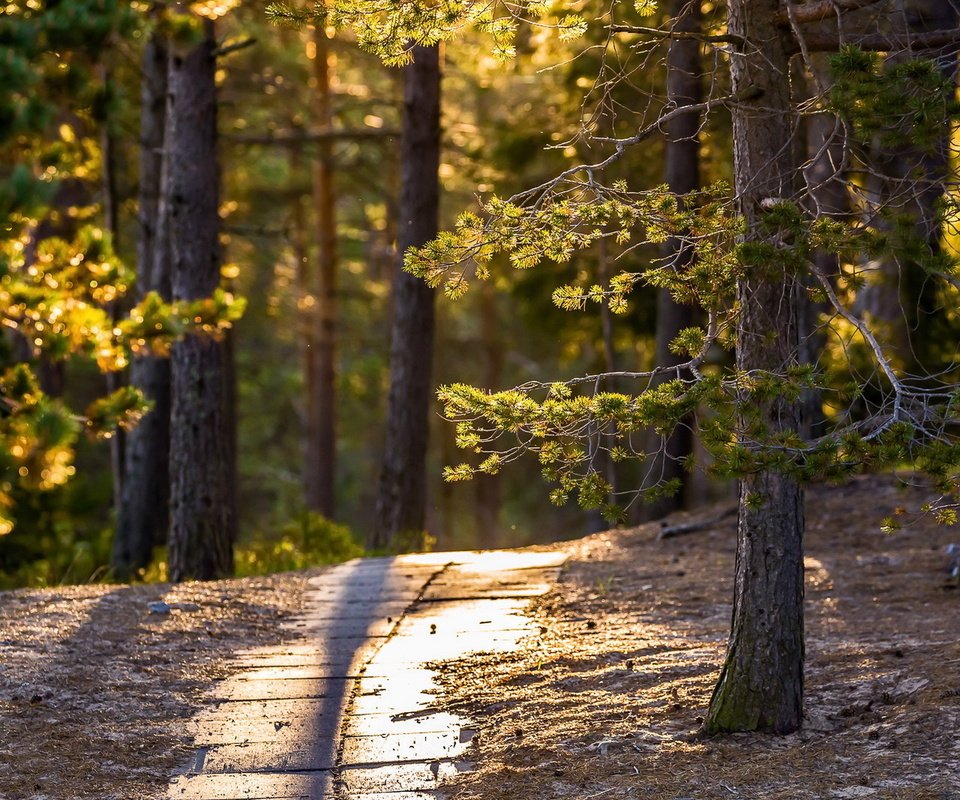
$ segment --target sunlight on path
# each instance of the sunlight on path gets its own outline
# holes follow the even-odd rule
[[[505,551],[424,554],[353,561],[334,568],[313,579],[304,614],[291,622],[303,638],[288,646],[237,653],[243,671],[222,684],[216,706],[191,722],[197,748],[195,761],[170,783],[169,800],[262,800],[339,798],[343,800],[422,800],[441,796],[438,789],[448,778],[473,768],[466,754],[478,731],[466,720],[438,706],[433,672],[428,665],[473,653],[510,651],[534,629],[525,611],[531,599],[549,592],[566,558],[564,554]]]

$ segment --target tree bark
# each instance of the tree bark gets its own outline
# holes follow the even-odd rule
[[[169,541],[169,567],[171,580],[212,579],[232,573],[232,543],[235,539],[230,482],[234,476],[228,430],[227,356],[224,342],[200,333],[186,335],[172,347],[171,470],[171,519]],[[217,110],[214,23],[204,20],[205,40],[186,52],[171,54],[169,78],[171,136],[168,148],[169,158],[168,182],[172,251],[172,290],[174,300],[193,300],[210,296],[219,284],[221,260],[219,237],[219,171],[217,161]]]
[[[803,561],[802,546],[804,523],[801,488],[793,478],[764,470],[741,480],[733,619],[726,660],[712,698],[705,725],[706,733],[755,730],[786,734],[800,727],[802,707],[804,642],[803,629]],[[795,116],[789,94],[789,59],[777,26],[780,0],[731,0],[728,7],[728,32],[745,40],[745,49],[731,55],[732,90],[744,99],[732,108],[735,187],[745,225],[744,240],[762,242],[772,237],[761,227],[762,201],[771,199],[796,200]],[[737,366],[741,371],[780,371],[797,361],[800,280],[775,264],[749,265],[737,289],[741,308],[738,323]],[[779,398],[760,405],[762,420],[771,432],[799,428],[800,404]],[[741,425],[749,403],[755,407],[757,400],[741,396]],[[745,434],[741,434],[741,444],[748,445]]]
[[[642,507],[642,519],[656,519],[684,507],[689,474],[680,460],[691,455],[693,448],[693,434],[689,424],[680,424],[665,440],[651,432],[651,448],[657,448],[650,464],[651,481],[681,481],[681,488],[676,494],[662,498]],[[702,115],[690,113],[673,118],[666,126],[665,180],[671,192],[682,196],[700,188],[699,135]],[[667,59],[667,90],[670,103],[678,107],[698,104],[702,98],[702,69],[699,40],[694,39],[676,39],[671,41]],[[677,304],[666,289],[660,289],[657,298],[656,365],[666,366],[678,364],[683,358],[670,352],[669,345],[682,330],[693,325],[694,313],[691,306]],[[700,3],[687,0],[671,0],[667,12],[676,20],[675,29],[698,34],[703,29]],[[682,239],[672,238],[667,242],[665,254],[676,271],[689,267],[694,249]]]
[[[134,359],[130,371],[130,381],[153,402],[153,408],[125,438],[124,472],[111,565],[119,578],[126,578],[150,564],[153,546],[164,543],[169,523],[170,366],[169,359],[141,356]],[[167,202],[162,193],[166,160],[164,156],[166,119],[168,54],[166,41],[155,33],[146,44],[142,62],[140,145],[140,167],[137,256],[137,300],[142,299],[149,291],[155,291],[166,300],[170,299],[170,250]]]
[[[322,139],[317,143],[318,150],[313,172],[313,189],[316,220],[317,268],[306,322],[312,330],[308,340],[309,357],[305,382],[307,391],[307,424],[304,459],[304,490],[306,507],[332,519],[335,513],[336,423],[336,374],[337,248],[332,139]],[[329,43],[325,30],[318,26],[314,31],[314,123],[322,130],[332,128]]]
[[[440,63],[438,46],[413,47],[414,62],[405,68],[398,268],[395,276],[390,363],[391,381],[387,412],[385,453],[381,475],[375,525],[368,542],[371,548],[388,548],[400,534],[423,532],[426,506],[426,456],[428,436],[428,417],[432,393],[431,378],[433,349],[435,292],[421,280],[402,270],[403,255],[409,247],[421,245],[435,237],[438,229],[440,133]]]
[[[946,189],[950,148],[950,128],[945,124],[943,137],[934,153],[917,146],[884,147],[877,141],[870,154],[871,177],[867,186],[871,213],[891,209],[896,215],[908,215],[915,221],[918,236],[933,253],[939,250],[941,232],[937,206]],[[917,327],[923,304],[921,296],[924,286],[911,278],[923,273],[889,253],[864,265],[866,284],[858,293],[855,309],[858,313],[866,313],[878,325],[880,337],[901,370],[908,371],[916,365],[919,355],[911,339],[911,331]],[[896,33],[905,37],[954,29],[958,22],[958,12],[953,3],[940,0],[899,0],[896,14],[891,15]],[[947,49],[915,50],[890,56],[888,63],[927,59],[938,61],[945,76],[955,76],[957,45]],[[889,228],[890,222],[880,218],[877,224]]]

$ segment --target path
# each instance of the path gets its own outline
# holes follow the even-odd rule
[[[508,651],[532,631],[532,621],[524,613],[531,599],[549,591],[565,559],[564,554],[510,551],[439,553],[353,561],[336,567],[313,579],[305,614],[292,622],[302,638],[289,646],[238,653],[241,671],[222,685],[217,706],[192,721],[197,754],[193,766],[171,782],[170,800],[278,800],[288,798],[354,800],[421,800],[438,797],[437,787],[460,771],[472,768],[465,755],[477,731],[464,719],[437,705],[433,672],[427,665],[481,651]]]

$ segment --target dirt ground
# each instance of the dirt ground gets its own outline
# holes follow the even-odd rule
[[[944,545],[960,539],[960,532],[917,519],[899,532],[882,534],[879,521],[899,506],[915,506],[923,494],[901,488],[892,478],[863,478],[843,486],[808,489],[806,718],[802,732],[783,737],[740,735],[701,740],[696,736],[719,671],[729,626],[735,546],[735,516],[731,513],[697,532],[657,542],[660,523],[597,535],[567,545],[573,555],[558,591],[540,603],[541,636],[512,657],[478,657],[445,666],[444,683],[448,700],[481,723],[476,752],[479,770],[462,778],[451,795],[458,800],[640,799],[647,800],[800,800],[806,798],[888,798],[892,800],[957,800],[960,796],[960,592],[946,582]],[[716,520],[726,509],[715,507],[668,523]]]
[[[695,737],[720,666],[729,623],[736,518],[722,505],[666,522],[708,522],[696,532],[657,542],[660,522],[559,545],[572,555],[558,588],[535,608],[542,631],[509,656],[479,656],[443,666],[439,702],[478,721],[477,768],[449,790],[454,800],[581,800],[635,798],[646,800],[804,800],[809,797],[960,800],[960,591],[946,584],[944,545],[960,540],[960,531],[916,520],[897,533],[882,534],[878,521],[899,506],[915,506],[921,497],[886,478],[868,478],[840,487],[818,487],[808,491],[807,584],[807,712],[803,731],[786,737],[743,735],[703,740]],[[143,800],[164,797],[169,776],[190,754],[184,721],[210,700],[216,684],[230,673],[229,653],[293,638],[278,622],[299,610],[309,573],[213,583],[127,587],[92,586],[0,593],[0,800]],[[150,614],[149,603],[162,599],[182,606],[168,614]]]
[[[307,575],[287,574],[260,579],[148,586],[85,586],[0,593],[0,799],[5,800],[141,800],[164,797],[170,775],[188,758],[191,742],[183,724],[209,699],[211,689],[231,671],[227,658],[234,649],[274,644],[289,635],[277,622],[298,610]],[[150,602],[181,604],[167,613],[150,613]]]

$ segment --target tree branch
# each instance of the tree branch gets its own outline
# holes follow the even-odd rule
[[[862,36],[850,35],[848,43],[867,51],[892,52],[931,50],[951,48],[960,48],[960,28],[923,33],[898,35],[894,36],[882,34],[860,35]],[[842,44],[840,35],[836,33],[810,32],[804,36],[808,52],[837,52]]]
[[[627,25],[610,25],[609,30],[614,33],[627,33],[642,34],[665,39],[680,39],[695,40],[710,43],[722,43],[733,44],[741,48],[745,46],[745,41],[742,37],[731,34],[712,35],[699,33],[694,31],[686,31]]]
[[[219,58],[247,48],[257,43],[257,39],[253,38],[248,38],[241,41],[221,46],[213,51],[213,56]]]
[[[879,0],[820,0],[815,2],[800,4],[790,3],[780,12],[778,20],[780,24],[785,26],[790,24],[791,15],[798,24],[820,21],[831,18],[837,15],[857,10],[879,2]]]
[[[599,162],[571,167],[563,171],[553,178],[539,185],[520,192],[509,198],[508,202],[518,204],[549,191],[579,172],[585,172],[590,176],[594,172],[599,172],[621,159],[627,151],[628,147],[638,144],[661,130],[664,124],[675,117],[695,113],[708,113],[715,108],[725,106],[742,98],[735,96],[725,96],[696,104],[679,106],[663,114],[655,121],[641,130],[633,136],[624,138],[594,137],[593,141],[614,145],[615,151]]]

